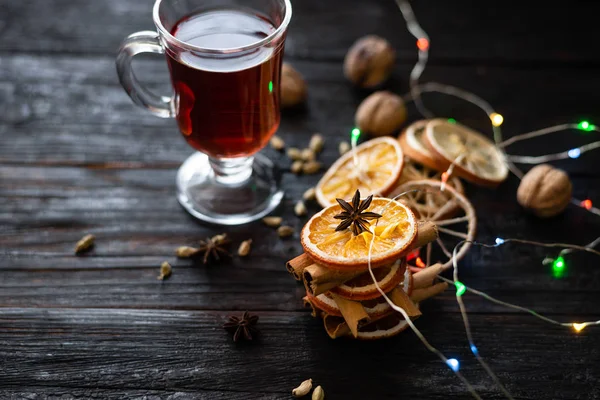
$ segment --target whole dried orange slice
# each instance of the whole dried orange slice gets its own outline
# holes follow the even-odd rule
[[[491,140],[479,133],[460,124],[454,124],[441,120],[436,120],[426,124],[425,142],[433,154],[445,161],[446,169],[454,162],[454,171],[456,175],[476,184],[483,186],[495,187],[508,177],[509,170],[503,154],[494,144]]]
[[[416,238],[417,230],[416,218],[410,208],[400,202],[390,199],[375,197],[360,201],[360,194],[357,190],[351,205],[347,203],[342,209],[343,201],[338,199],[340,203],[326,208],[312,217],[304,226],[301,233],[301,243],[308,256],[315,262],[330,268],[340,270],[366,270],[369,260],[369,251],[372,241],[371,258],[371,267],[377,267],[392,264],[402,256]],[[347,220],[340,216],[353,219],[352,224],[346,224]],[[376,219],[371,219],[377,214],[381,216]],[[363,215],[368,215],[369,219],[362,218]]]
[[[318,183],[315,189],[316,198],[321,206],[326,207],[336,203],[336,198],[346,199],[351,197],[356,190],[383,196],[391,189],[400,177],[404,161],[403,153],[398,141],[388,137],[381,137],[364,142],[355,149],[344,154],[331,166]]]
[[[405,155],[427,167],[437,171],[444,171],[446,165],[445,161],[440,161],[428,148],[424,141],[424,137],[427,124],[433,121],[438,121],[438,119],[431,120],[420,120],[413,123],[406,128],[398,137],[399,142]]]

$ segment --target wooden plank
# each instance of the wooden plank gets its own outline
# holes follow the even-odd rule
[[[0,357],[3,373],[0,382],[0,393],[15,393],[33,391],[43,396],[71,393],[96,394],[103,398],[114,392],[130,389],[131,393],[161,391],[156,398],[164,398],[168,392],[182,392],[202,397],[206,390],[228,393],[234,398],[240,393],[251,393],[247,398],[289,398],[289,390],[308,377],[323,386],[330,399],[368,398],[376,392],[379,400],[397,398],[399,394],[418,399],[467,398],[468,393],[451,371],[423,347],[412,333],[406,332],[394,339],[371,343],[329,339],[318,321],[311,318],[308,313],[259,313],[260,342],[236,345],[220,327],[228,313],[222,312],[108,310],[88,309],[72,310],[12,308],[0,310]],[[480,354],[484,357],[516,398],[571,398],[600,395],[600,382],[593,368],[600,360],[594,331],[590,328],[578,335],[569,330],[549,327],[522,316],[487,316],[473,315],[471,320]],[[425,314],[416,323],[426,337],[447,355],[461,360],[461,370],[484,398],[496,398],[499,394],[469,353],[459,315],[429,315]]]
[[[283,398],[283,394],[272,394],[240,391],[240,392],[213,390],[206,388],[190,390],[143,390],[111,388],[85,388],[63,387],[41,385],[39,386],[25,386],[10,388],[2,391],[2,395],[10,399],[27,399],[56,398],[81,399],[100,398],[106,400],[139,399],[158,400],[169,400],[173,399],[182,400],[196,400],[200,399],[213,400],[245,400],[249,399],[264,400],[275,400]]]
[[[0,135],[11,139],[0,142],[0,163],[51,165],[85,165],[115,168],[149,167],[174,168],[192,151],[178,133],[174,121],[158,119],[133,105],[117,82],[112,57],[99,57],[82,60],[75,57],[25,56],[17,55],[0,58],[0,69],[7,72],[0,77],[0,96],[4,101],[4,111],[0,116]],[[594,105],[600,102],[599,91],[589,89],[595,78],[593,70],[582,69],[569,74],[563,68],[521,69],[497,67],[482,68],[458,66],[432,67],[427,70],[424,79],[445,82],[470,90],[491,102],[505,117],[503,128],[506,136],[559,123],[576,122],[584,117],[593,121],[600,118]],[[279,133],[290,146],[306,146],[310,133],[317,131],[332,139],[325,148],[323,159],[332,160],[337,156],[337,142],[346,139],[352,126],[356,107],[368,93],[355,91],[342,76],[339,63],[297,62],[296,66],[306,77],[311,92],[306,110],[284,113]],[[425,102],[438,115],[451,117],[489,133],[489,121],[481,111],[459,100],[438,95],[427,95]],[[590,141],[590,136],[568,133],[552,135],[552,141],[545,141],[545,151],[558,152]],[[167,81],[163,60],[140,63],[140,75],[151,81]],[[405,93],[410,66],[402,65],[397,68],[389,89],[398,93]],[[575,163],[568,163],[571,172],[588,173],[594,170],[593,156],[584,155]],[[508,150],[517,154],[539,154],[539,140],[512,146]],[[420,118],[414,107],[409,105],[409,120]],[[70,76],[63,71],[78,71]]]
[[[448,63],[465,61],[514,64],[519,62],[554,63],[599,63],[598,53],[589,50],[594,48],[594,36],[590,34],[587,24],[581,22],[583,16],[598,14],[598,5],[594,2],[581,3],[574,7],[565,7],[559,3],[548,3],[541,9],[534,3],[527,3],[511,0],[489,4],[462,0],[450,2],[417,1],[412,3],[416,15],[431,38],[432,62]],[[153,0],[143,0],[90,2],[83,0],[25,0],[17,2],[4,2],[0,7],[0,50],[6,52],[32,52],[90,54],[113,54],[124,37],[134,31],[153,29],[151,11]],[[288,37],[286,53],[295,58],[340,60],[356,38],[373,33],[386,37],[398,51],[400,60],[416,60],[415,40],[407,31],[398,8],[392,0],[359,1],[331,0],[326,2],[297,1],[293,3],[294,14]],[[60,10],[60,18],[46,18]]]

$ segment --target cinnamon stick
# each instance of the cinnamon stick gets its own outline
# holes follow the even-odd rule
[[[414,318],[418,317],[422,315],[418,308],[407,294],[402,290],[398,288],[394,288],[389,295],[390,298],[394,304],[402,308],[410,316],[408,317]]]
[[[332,293],[331,294],[352,334],[356,338],[358,334],[358,328],[370,321],[369,317],[363,306],[360,302],[349,300]]]
[[[315,296],[324,293],[337,286],[361,274],[366,272],[366,268],[362,270],[349,272],[334,270],[325,267],[318,264],[313,264],[304,268],[302,275],[307,291]],[[413,243],[407,251],[407,253],[423,246],[433,241],[437,238],[438,234],[437,226],[431,221],[419,222],[417,237]],[[297,256],[296,259],[290,261],[289,263],[299,258]]]
[[[346,336],[352,334],[349,327],[344,318],[335,316],[325,315],[323,319],[325,329],[330,338],[335,339],[339,337]]]
[[[413,289],[419,289],[426,288],[432,286],[435,279],[437,275],[443,271],[443,267],[441,263],[437,263],[435,264],[423,269],[421,269],[417,272],[413,274]]]
[[[326,292],[335,287],[336,287],[349,280],[364,273],[362,270],[348,272],[329,269],[317,264],[313,264],[304,269],[303,276],[305,286],[308,292],[315,296]]]
[[[291,260],[286,263],[286,267],[289,273],[298,281],[302,280],[302,274],[305,268],[314,263],[305,252]]]
[[[426,299],[434,296],[446,290],[448,286],[448,283],[442,282],[426,288],[414,290],[410,298],[413,302],[418,303]]]

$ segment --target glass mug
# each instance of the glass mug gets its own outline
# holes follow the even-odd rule
[[[116,62],[120,82],[133,101],[159,117],[176,119],[180,130],[188,144],[198,151],[184,162],[177,173],[178,200],[187,211],[198,219],[217,224],[234,225],[245,223],[262,217],[272,211],[283,198],[279,175],[270,160],[256,153],[264,147],[279,127],[280,86],[281,66],[287,27],[291,17],[291,5],[289,0],[156,0],[153,10],[153,19],[158,32],[146,31],[135,33],[126,38],[119,49]],[[145,52],[166,54],[174,95],[170,97],[159,96],[149,91],[137,81],[131,65],[133,56]]]

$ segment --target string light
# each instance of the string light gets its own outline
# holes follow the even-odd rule
[[[574,159],[578,158],[581,154],[581,153],[580,149],[576,148],[575,148],[568,151],[568,156],[573,159]]]
[[[495,112],[489,115],[489,116],[493,126],[498,127],[502,124],[504,120],[503,116]]]
[[[594,125],[590,124],[588,121],[581,121],[577,126],[578,129],[589,132],[590,131],[594,130]]]
[[[268,87],[269,92],[272,93],[273,89],[273,83],[274,82],[270,81]]]
[[[471,351],[474,355],[478,355],[478,351],[477,347],[473,344],[471,344],[470,347]]]
[[[429,46],[429,40],[426,38],[419,38],[417,41],[417,46],[419,50],[424,51],[428,50]]]
[[[417,256],[415,263],[416,261],[416,266],[420,268],[425,268],[426,266],[426,265],[419,256],[418,258]]]
[[[587,210],[591,210],[593,206],[592,201],[590,199],[586,199],[581,202],[581,206]]]
[[[454,358],[453,358],[446,360],[447,365],[455,372],[457,372],[460,368],[460,364],[458,360]]]
[[[504,244],[505,240],[504,242],[504,239],[497,237],[495,240],[496,245],[500,245]]]
[[[458,122],[453,118],[449,118],[447,121],[452,124],[456,124]]]
[[[360,129],[356,127],[354,128],[353,128],[351,132],[352,138],[353,139],[357,140],[360,137],[361,133]]]
[[[553,275],[555,278],[559,278],[563,276],[565,269],[565,264],[564,257],[560,256],[554,260],[552,264],[552,269]]]
[[[574,329],[577,333],[581,332],[587,325],[587,323],[573,323],[572,325]]]
[[[459,297],[463,295],[466,291],[466,286],[462,283],[463,282],[457,281],[454,283],[456,287],[456,295]]]

